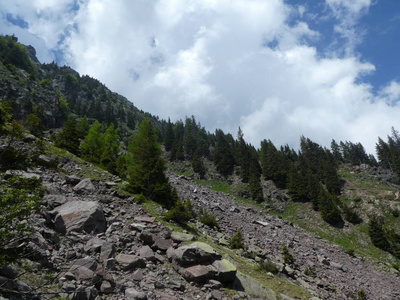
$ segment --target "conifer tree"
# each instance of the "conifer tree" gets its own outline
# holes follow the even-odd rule
[[[157,138],[152,124],[148,119],[144,119],[138,127],[138,131],[134,136],[131,144],[128,149],[127,166],[129,178],[129,189],[135,193],[142,193],[147,197],[167,207],[171,207],[174,203],[174,199],[172,189],[165,174],[166,167],[164,161],[161,156],[162,152],[160,146],[157,142]]]
[[[257,169],[257,167],[254,161],[250,167],[249,174],[249,180],[250,194],[253,200],[259,203],[263,202],[264,200],[263,192],[260,180],[260,174]]]
[[[90,128],[89,121],[88,123],[88,118],[85,116],[79,120],[76,125],[79,135],[80,138],[84,138],[87,135]]]
[[[369,235],[374,246],[381,249],[385,251],[389,251],[390,249],[390,245],[382,225],[375,216],[370,219],[368,226],[369,231]]]
[[[90,127],[89,131],[82,144],[80,148],[83,157],[89,161],[95,163],[99,163],[104,149],[104,138],[102,133],[102,129],[100,124],[96,119],[96,122]]]
[[[200,177],[200,179],[204,178],[204,176],[206,172],[206,168],[204,164],[203,160],[199,153],[199,150],[197,150],[194,154],[191,162],[194,172],[198,173]]]
[[[77,127],[76,119],[72,117],[70,117],[65,124],[62,129],[61,132],[57,135],[56,140],[56,146],[62,148],[63,148],[74,154],[78,155],[79,154],[79,150],[80,142]]]
[[[118,158],[119,146],[118,142],[119,138],[118,132],[117,131],[113,123],[111,123],[111,124],[107,129],[104,135],[104,149],[100,159],[101,164],[110,172],[114,174],[118,173],[117,172],[116,167],[117,169],[117,165],[116,163]]]
[[[165,131],[164,136],[164,140],[165,150],[170,152],[174,141],[174,135],[173,126],[170,120],[170,118],[168,118],[168,122],[167,122]]]
[[[216,131],[216,141],[214,153],[214,163],[218,172],[226,176],[232,174],[234,167],[235,162],[234,158],[231,144],[229,142],[229,137],[226,137],[222,130],[218,129]]]

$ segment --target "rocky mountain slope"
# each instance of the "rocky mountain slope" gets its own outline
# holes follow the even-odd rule
[[[341,248],[322,239],[318,235],[307,232],[291,222],[270,214],[260,206],[240,203],[232,195],[214,191],[198,184],[188,177],[169,173],[170,182],[177,188],[180,198],[190,199],[195,211],[205,210],[216,216],[220,229],[211,228],[193,219],[185,228],[163,221],[163,208],[151,202],[137,204],[135,198],[123,191],[121,179],[70,154],[49,145],[41,159],[57,168],[34,167],[24,171],[12,170],[5,172],[3,180],[13,175],[29,178],[38,176],[46,190],[40,214],[31,216],[28,221],[35,229],[27,242],[27,256],[16,264],[0,269],[0,295],[7,299],[34,298],[109,299],[345,299],[360,299],[358,294],[362,289],[369,299],[398,299],[400,282],[398,272],[392,268],[392,273],[377,266],[359,255],[346,252]],[[239,230],[243,233],[245,248],[236,250],[230,248],[229,240]],[[35,137],[29,136],[23,141],[18,142],[20,149],[35,149]],[[287,264],[281,248],[285,245],[294,259],[294,265]]]

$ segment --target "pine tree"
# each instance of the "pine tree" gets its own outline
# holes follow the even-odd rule
[[[161,156],[162,152],[160,146],[157,142],[157,138],[152,124],[148,119],[144,119],[138,127],[138,131],[134,136],[131,144],[128,149],[127,167],[129,176],[129,189],[135,193],[142,193],[147,197],[167,207],[171,207],[174,203],[174,200],[171,187],[165,173],[166,167],[164,161]]]

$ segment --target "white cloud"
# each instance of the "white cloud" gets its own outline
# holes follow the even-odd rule
[[[369,152],[373,152],[378,136],[386,136],[392,126],[398,127],[400,83],[393,81],[375,95],[371,86],[362,82],[363,76],[375,70],[374,66],[362,60],[361,55],[354,53],[354,47],[361,41],[357,22],[372,5],[370,0],[325,0],[334,16],[337,31],[346,39],[345,56],[337,46],[328,58],[317,51],[317,45],[322,33],[311,29],[305,21],[292,19],[309,13],[306,6],[291,7],[282,0],[218,0],[129,1],[95,0],[78,1],[79,11],[71,10],[71,1],[36,1],[22,7],[23,1],[10,2],[0,10],[20,15],[29,23],[28,33],[31,37],[39,38],[48,49],[62,49],[67,62],[81,73],[97,78],[113,90],[127,97],[139,108],[166,119],[170,117],[174,120],[193,115],[211,132],[217,127],[235,134],[239,126],[244,130],[245,139],[257,146],[262,139],[271,139],[278,146],[285,143],[298,148],[300,135],[304,135],[319,143],[329,147],[331,139],[363,143]]]
[[[355,47],[359,45],[362,41],[366,33],[364,29],[357,26],[359,19],[367,13],[371,5],[373,5],[372,0],[326,0],[326,3],[331,10],[338,23],[334,26],[334,30],[343,38],[346,40],[346,44],[344,45],[343,50],[346,55],[354,55]]]

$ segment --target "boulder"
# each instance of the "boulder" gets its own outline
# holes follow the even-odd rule
[[[101,239],[97,237],[94,237],[88,241],[85,246],[84,249],[85,252],[91,254],[100,253],[100,257],[102,261],[106,261],[107,259],[112,258],[115,252],[115,246],[105,240]]]
[[[80,194],[92,194],[95,190],[95,188],[90,178],[86,178],[82,180],[73,188],[73,189],[75,193]]]
[[[176,242],[194,241],[194,235],[180,232],[176,231],[173,231],[171,235],[171,239]]]
[[[146,263],[144,259],[135,255],[122,254],[118,254],[115,259],[118,264],[123,268],[121,269],[128,270],[138,268],[144,268],[146,265]]]
[[[75,175],[67,175],[65,178],[67,184],[76,185],[82,180],[77,176]]]
[[[152,244],[151,248],[155,251],[160,250],[160,251],[165,253],[171,245],[171,240],[165,239],[157,236],[153,238],[154,243]]]
[[[140,257],[149,261],[155,262],[157,260],[153,251],[149,246],[144,246],[140,248],[138,252]]]
[[[221,255],[216,252],[212,247],[205,243],[201,242],[195,242],[191,244],[179,247],[173,251],[169,251],[167,253],[172,261],[180,266],[185,267],[200,264],[212,263],[214,261],[221,258]]]
[[[137,291],[137,290],[133,288],[129,288],[125,290],[125,298],[129,300],[147,300],[147,296],[146,293]]]
[[[90,201],[72,201],[64,204],[54,209],[50,214],[56,215],[54,222],[55,227],[57,232],[64,234],[68,232],[72,231],[92,233],[98,233],[106,231],[106,222],[103,211],[102,206],[98,202]]]

